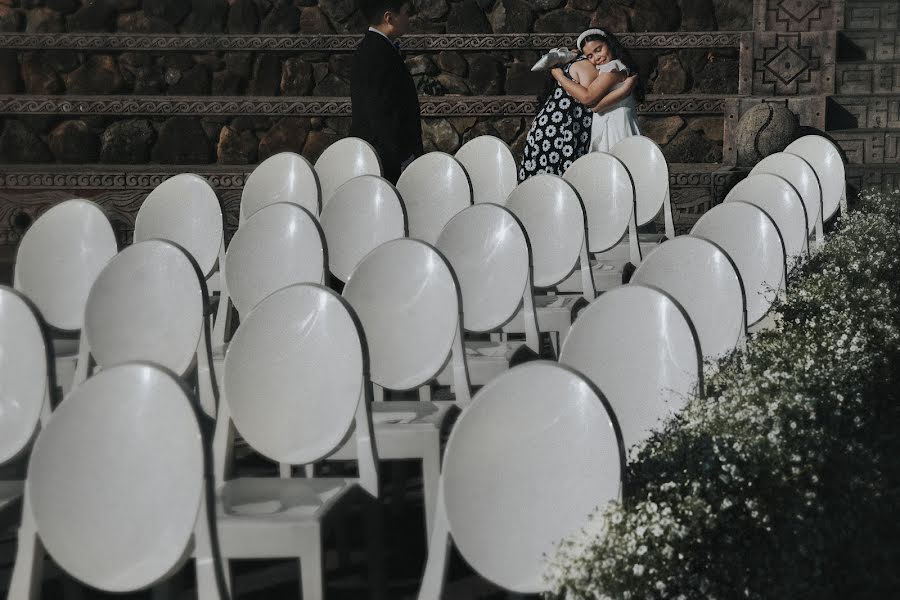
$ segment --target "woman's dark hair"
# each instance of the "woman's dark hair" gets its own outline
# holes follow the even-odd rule
[[[384,13],[389,11],[399,13],[406,4],[412,5],[411,0],[358,0],[359,8],[369,24],[375,26],[381,24]]]
[[[607,44],[612,58],[620,61],[627,67],[631,74],[638,75],[638,80],[634,90],[634,95],[637,101],[643,101],[645,94],[643,79],[641,78],[638,66],[628,49],[611,33],[607,32],[604,36],[595,34],[587,36],[583,41],[579,51],[583,53],[583,48],[589,41],[599,41]]]

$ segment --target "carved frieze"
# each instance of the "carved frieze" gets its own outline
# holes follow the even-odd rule
[[[351,113],[350,99],[345,97],[223,97],[97,96],[53,96],[9,95],[0,97],[0,113],[9,114],[42,115],[55,114],[78,115],[203,116],[207,115],[228,116],[248,115],[349,117]],[[487,116],[532,116],[540,109],[536,96],[422,96],[420,100],[422,117]],[[713,96],[651,96],[639,105],[639,111],[646,114],[722,114],[725,98]]]
[[[354,50],[360,39],[360,35],[221,35],[94,33],[41,34],[25,33],[0,33],[0,49],[35,50],[124,51],[257,51],[280,52],[348,52]],[[406,35],[400,41],[403,51],[436,52],[446,50],[465,51],[544,50],[555,47],[574,47],[577,34],[524,34],[482,34]],[[619,38],[625,46],[635,48],[718,48],[737,47],[740,42],[740,32],[676,32],[652,33],[622,33]]]

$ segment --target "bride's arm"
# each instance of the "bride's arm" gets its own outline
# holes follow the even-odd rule
[[[601,100],[614,85],[620,81],[618,73],[600,73],[587,87],[575,82],[567,77],[560,67],[552,69],[551,73],[564,90],[577,101],[586,106],[594,106]]]
[[[601,112],[613,106],[620,101],[628,97],[633,92],[638,80],[638,75],[630,75],[621,86],[605,95],[598,104],[591,108],[592,112]]]

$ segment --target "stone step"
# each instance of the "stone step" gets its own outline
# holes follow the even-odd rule
[[[890,94],[838,95],[830,97],[827,102],[826,120],[827,128],[831,130],[841,130],[861,128],[866,129],[900,129],[900,93]]]
[[[846,175],[849,187],[851,191],[874,188],[887,192],[892,192],[900,189],[900,164],[852,164],[847,167]]]
[[[896,30],[900,29],[900,4],[895,0],[852,0],[845,3],[844,30]]]
[[[869,30],[867,31],[842,31],[838,36],[838,42],[837,57],[839,62],[900,61],[900,31],[891,31]]]
[[[891,62],[843,63],[836,65],[835,80],[836,94],[878,94],[883,93],[900,94],[900,60]]]
[[[900,129],[849,129],[843,130],[828,131],[828,135],[844,150],[848,164],[862,165],[866,164],[877,165],[897,165],[900,161]]]

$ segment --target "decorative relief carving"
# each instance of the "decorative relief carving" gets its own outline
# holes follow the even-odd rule
[[[16,245],[25,231],[19,224],[32,222],[55,204],[75,196],[89,198],[103,207],[114,226],[121,243],[130,243],[134,225],[134,218],[143,200],[152,189],[170,177],[184,170],[179,167],[94,168],[67,166],[38,167],[3,165],[0,169],[0,246]],[[743,177],[747,172],[723,170],[711,165],[697,165],[689,170],[671,171],[670,177],[676,220],[685,233],[703,213],[722,199],[736,177]],[[207,179],[217,192],[222,204],[226,227],[226,236],[230,238],[236,228],[242,188],[246,178],[254,168],[247,166],[199,168],[193,171]]]
[[[59,49],[90,51],[233,51],[350,52],[359,44],[360,35],[178,35],[110,33],[33,34],[25,33],[1,33],[0,48],[24,50]],[[434,52],[444,50],[471,51],[521,50],[544,50],[559,46],[573,47],[578,34],[534,34],[426,35],[405,35],[400,42],[403,51],[417,51]],[[740,32],[673,32],[669,33],[626,33],[618,36],[625,46],[636,48],[695,48],[738,47],[740,40]]]
[[[876,188],[889,192],[900,189],[900,165],[885,165],[873,168],[869,166],[848,165],[847,170],[848,187],[858,190],[865,188]]]
[[[900,132],[885,130],[877,131],[863,130],[833,132],[833,136],[845,153],[849,164],[884,164],[893,165],[900,164]]]
[[[900,63],[890,64],[851,63],[836,66],[836,90],[838,94],[867,94],[885,93],[900,94]]]
[[[756,0],[754,8],[755,27],[756,31],[800,32],[837,30],[843,27],[844,11],[844,0]]]
[[[859,31],[845,32],[839,34],[851,53],[856,54],[856,58],[868,61],[900,61],[900,31]]]
[[[787,34],[764,32],[758,32],[754,37],[754,55],[753,94],[759,96],[807,95],[829,94],[833,92],[835,67],[834,63],[835,47],[835,34],[831,32],[820,32]]]
[[[846,6],[846,23],[845,28],[849,30],[900,30],[900,3],[888,0],[869,0],[867,1],[854,1]]]
[[[241,115],[350,117],[351,113],[350,98],[305,97],[292,99],[252,97],[213,98],[199,97],[81,96],[36,96],[14,95],[0,97],[0,113],[15,114],[140,115],[144,116],[209,115],[237,116]],[[420,99],[422,117],[481,116],[533,116],[539,109],[537,98],[532,96],[425,96]],[[676,96],[672,97],[651,97],[639,105],[639,111],[648,114],[722,114],[724,98],[704,96],[700,97]]]
[[[850,122],[844,122],[842,126],[871,129],[890,128],[900,129],[900,95],[892,97],[862,96],[843,96],[831,98],[836,104],[834,111],[844,110],[850,117]]]

